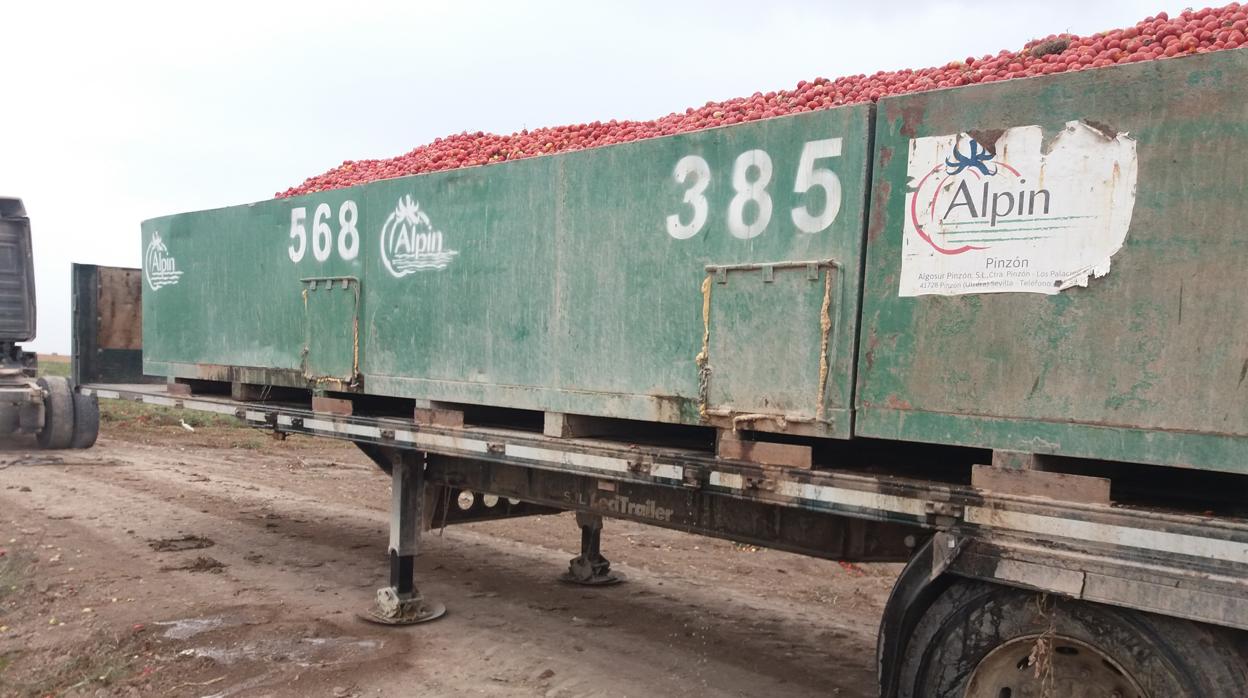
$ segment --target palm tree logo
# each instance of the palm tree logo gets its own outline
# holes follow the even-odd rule
[[[146,282],[152,291],[156,291],[163,287],[176,284],[183,272],[177,269],[176,260],[170,255],[167,247],[160,235],[159,231],[154,231],[145,252],[143,269]]]
[[[420,271],[445,269],[459,252],[444,249],[444,233],[435,228],[426,212],[422,210],[420,204],[409,194],[400,198],[394,210],[383,224],[380,240],[382,262],[389,273],[398,278]]]

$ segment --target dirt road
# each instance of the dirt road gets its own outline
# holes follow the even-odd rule
[[[348,444],[294,437],[280,443],[253,431],[204,425],[192,433],[178,426],[108,425],[97,448],[84,452],[2,451],[0,460],[0,695],[353,696],[588,696],[771,695],[874,696],[873,653],[877,620],[897,566],[876,564],[858,568],[611,520],[604,529],[604,552],[629,582],[613,588],[585,589],[555,582],[577,547],[578,533],[569,514],[465,525],[427,533],[416,573],[423,592],[447,604],[448,616],[434,623],[406,628],[383,628],[356,619],[385,580],[388,479]]]

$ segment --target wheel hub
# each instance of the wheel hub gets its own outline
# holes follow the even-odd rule
[[[1108,655],[1087,643],[1067,637],[1050,635],[1016,638],[992,650],[976,666],[967,685],[966,698],[1147,698],[1139,683]]]

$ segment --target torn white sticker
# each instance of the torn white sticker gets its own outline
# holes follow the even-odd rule
[[[1007,128],[989,148],[968,133],[911,139],[908,166],[910,188],[906,203],[899,296],[1014,292],[1052,294],[1076,286],[1086,286],[1089,280],[1109,272],[1111,258],[1123,246],[1130,223],[1136,194],[1137,168],[1136,141],[1124,133],[1115,134],[1081,121],[1072,121],[1046,146],[1040,126]]]

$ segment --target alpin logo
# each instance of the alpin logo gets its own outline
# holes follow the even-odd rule
[[[143,270],[143,274],[147,284],[152,291],[156,291],[163,287],[177,284],[183,272],[177,269],[176,260],[169,252],[168,248],[161,237],[159,231],[154,231],[145,252]]]
[[[902,229],[902,266],[898,293],[903,296],[1009,292],[1054,294],[1105,275],[1128,233],[1134,204],[1138,164],[1135,139],[1096,122],[1070,121],[1054,133],[1034,124],[991,131],[916,137],[910,140],[907,173],[910,183]]]
[[[1044,220],[1051,208],[1051,192],[1042,188],[1025,188],[1027,181],[1016,168],[1003,161],[972,138],[968,144],[968,154],[963,154],[955,143],[952,155],[923,176],[911,198],[909,212],[914,230],[921,239],[939,253],[946,255],[956,255],[990,248],[988,243],[1010,241],[1010,233],[1033,234],[1026,227],[997,229],[997,225],[1007,225],[1019,219],[1032,222]],[[971,245],[955,238],[960,232],[981,233],[971,236]],[[935,236],[927,230],[933,226],[941,233]]]
[[[380,243],[382,262],[389,273],[398,278],[420,271],[445,269],[458,254],[455,250],[444,249],[444,233],[434,228],[428,215],[421,209],[420,204],[408,194],[401,198],[381,228]]]

